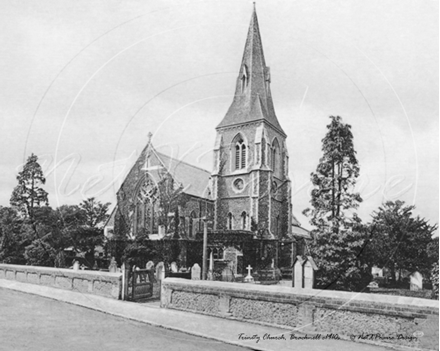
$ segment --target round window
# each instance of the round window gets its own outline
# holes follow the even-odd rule
[[[239,178],[235,180],[234,179],[233,185],[235,189],[236,190],[238,191],[242,191],[244,188],[244,183],[243,179]]]

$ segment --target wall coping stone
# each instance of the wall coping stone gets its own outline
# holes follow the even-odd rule
[[[58,268],[50,267],[36,266],[18,265],[4,264],[0,264],[0,270],[9,270],[25,272],[30,273],[37,273],[51,275],[62,275],[71,278],[79,278],[83,277],[87,279],[99,279],[101,280],[106,279],[110,280],[119,279],[122,275],[122,273],[114,273],[99,271],[78,270]]]

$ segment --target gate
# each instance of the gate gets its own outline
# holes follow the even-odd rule
[[[123,290],[123,300],[136,301],[152,297],[153,295],[153,289],[154,275],[153,270],[145,269],[140,269],[135,266],[131,269],[124,269]]]

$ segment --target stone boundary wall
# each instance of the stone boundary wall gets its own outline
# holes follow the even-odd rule
[[[0,264],[0,279],[13,280],[25,283],[41,285],[91,294],[117,299],[121,299],[122,273],[112,273],[96,271],[77,270],[56,268],[35,266]]]
[[[439,302],[434,300],[398,296],[311,289],[302,289],[280,286],[269,286],[211,281],[199,281],[174,278],[167,278],[162,282],[161,293],[161,307],[182,310],[280,327],[303,333],[326,335],[330,333],[337,334],[340,338],[404,349],[413,349],[438,350]]]

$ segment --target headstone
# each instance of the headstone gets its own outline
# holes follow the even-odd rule
[[[252,267],[249,264],[248,267],[245,268],[248,270],[248,273],[244,280],[245,283],[254,283],[254,280],[251,274]]]
[[[73,270],[78,270],[80,269],[80,265],[79,261],[74,261],[73,268]]]
[[[161,282],[164,279],[165,275],[165,269],[164,262],[159,262],[156,266],[156,280]]]
[[[417,271],[410,275],[410,289],[411,291],[415,291],[422,290],[423,288],[423,276]]]
[[[210,253],[209,263],[209,267],[207,275],[207,280],[211,280],[210,281],[214,280],[213,272],[214,268],[213,254],[212,249]]]
[[[316,266],[312,258],[313,257],[308,256],[305,263],[303,264],[304,282],[304,288],[308,289],[312,289],[314,288],[315,274]]]
[[[293,268],[293,287],[298,288],[303,288],[303,265],[304,261],[302,257],[301,256],[297,256],[294,263]]]
[[[195,263],[192,268],[191,271],[191,279],[194,280],[200,280],[201,278],[201,270],[200,266],[196,263]]]
[[[234,282],[235,280],[234,274],[233,270],[230,265],[227,265],[223,270],[221,274],[222,280],[222,281],[227,282]]]
[[[117,271],[117,265],[116,261],[114,257],[112,257],[109,267],[109,272],[112,273],[116,273]]]
[[[178,268],[176,262],[172,262],[171,265],[171,272],[176,273],[178,272]]]
[[[146,265],[146,269],[150,270],[154,268],[154,262],[152,261],[148,261]]]

